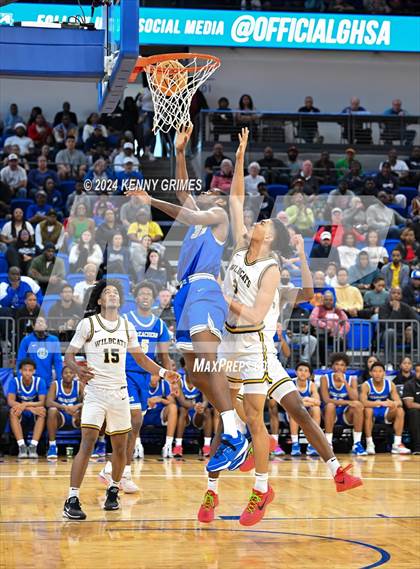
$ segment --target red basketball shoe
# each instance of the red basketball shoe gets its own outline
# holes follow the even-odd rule
[[[241,525],[250,526],[257,524],[264,517],[267,506],[273,501],[275,494],[271,486],[268,486],[268,490],[266,493],[262,493],[254,489],[253,490],[247,506],[240,517],[239,522]]]
[[[204,497],[203,502],[200,507],[198,514],[198,520],[203,523],[209,523],[213,521],[215,516],[215,508],[219,505],[218,495],[211,490],[207,490]]]
[[[255,468],[255,461],[253,447],[254,446],[250,445],[247,458],[239,468],[239,470],[243,472],[247,472]],[[277,445],[275,440],[270,436],[269,439],[269,452],[272,453],[275,449]]]
[[[353,465],[349,463],[344,469],[341,467],[338,469],[336,474],[334,477],[337,492],[342,492],[356,488],[363,485],[362,481],[359,477],[355,477],[347,472],[351,469]]]

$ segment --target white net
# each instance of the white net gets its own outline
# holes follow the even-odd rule
[[[192,97],[198,89],[220,65],[220,61],[206,56],[207,55],[193,56],[180,60],[168,58],[164,61],[148,64],[145,70],[154,105],[154,119],[153,130],[155,134],[159,131],[166,133],[173,128],[178,131],[184,126],[190,123],[190,108]]]

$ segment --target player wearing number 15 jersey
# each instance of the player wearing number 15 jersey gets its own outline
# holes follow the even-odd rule
[[[118,494],[120,481],[126,464],[126,453],[128,433],[131,429],[131,420],[125,368],[128,350],[138,365],[144,370],[174,382],[180,379],[179,374],[160,367],[143,353],[140,347],[134,326],[119,315],[119,308],[122,303],[122,291],[119,282],[99,281],[91,294],[90,303],[96,311],[94,315],[84,319],[80,322],[67,350],[65,357],[66,364],[80,379],[86,385],[84,402],[81,418],[82,437],[80,449],[73,462],[69,495],[65,503],[63,515],[69,519],[78,520],[86,518],[79,501],[79,490],[95,443],[102,424],[106,419],[107,431],[111,438],[113,450],[112,475],[109,484],[104,505],[104,510],[115,510],[119,508]],[[75,356],[84,347],[87,366],[81,366],[76,361]]]

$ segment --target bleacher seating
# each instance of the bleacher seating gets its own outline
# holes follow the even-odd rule
[[[34,203],[32,200],[28,199],[12,199],[11,202],[11,210],[18,208],[22,209],[25,216],[28,208],[28,207]]]

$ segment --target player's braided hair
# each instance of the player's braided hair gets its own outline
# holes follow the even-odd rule
[[[120,305],[122,306],[124,303],[124,296],[122,287],[119,281],[111,279],[110,280],[102,279],[97,282],[92,291],[90,295],[90,298],[85,311],[85,317],[100,313],[100,306],[98,302],[103,291],[107,286],[114,286],[118,290],[120,298]]]

